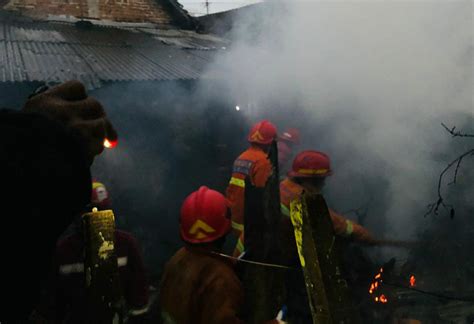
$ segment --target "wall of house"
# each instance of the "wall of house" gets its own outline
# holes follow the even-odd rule
[[[4,2],[3,8],[10,10],[20,11],[24,13],[38,17],[42,17],[50,15],[64,15],[95,19],[104,19],[123,22],[148,22],[165,25],[171,23],[171,17],[167,10],[156,0],[12,0]]]
[[[87,1],[99,2],[99,7],[100,17],[98,18],[105,19],[127,21],[133,22],[136,21],[143,21],[164,24],[168,24],[172,21],[169,15],[155,0],[89,0]]]

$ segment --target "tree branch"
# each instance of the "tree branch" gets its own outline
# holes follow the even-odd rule
[[[454,177],[452,182],[448,183],[448,185],[455,184],[456,184],[457,176],[458,172],[461,162],[464,157],[460,157],[458,161],[456,167]]]
[[[452,219],[455,212],[453,206],[445,203],[444,198],[441,192],[442,181],[445,174],[455,163],[456,165],[453,180],[447,185],[456,184],[457,180],[458,172],[463,159],[470,155],[474,155],[474,149],[470,149],[456,158],[456,159],[449,163],[445,169],[441,173],[439,177],[437,190],[438,194],[438,200],[434,203],[428,205],[427,208],[428,209],[424,216],[434,213],[436,216],[441,206],[446,209],[450,208],[450,215]],[[445,128],[445,130],[453,136],[451,137],[473,137],[474,139],[474,134],[469,134],[459,132],[461,131],[456,131],[456,126],[449,128],[443,123],[440,124]]]
[[[456,164],[454,179],[452,183],[456,183],[459,168],[461,163],[464,158],[470,155],[474,155],[474,149],[470,149],[459,156],[454,160],[450,162],[447,166],[441,173],[439,177],[437,190],[438,194],[438,199],[436,203],[429,204],[427,207],[428,210],[426,214],[424,215],[425,217],[433,212],[436,216],[441,206],[446,209],[450,208],[450,214],[452,219],[454,216],[454,210],[452,206],[445,203],[444,198],[441,191],[442,183],[443,178],[446,172],[455,164]]]
[[[474,137],[474,134],[470,134],[462,133],[459,131],[454,131],[456,130],[456,126],[451,127],[453,128],[449,128],[443,123],[440,124],[454,137]]]

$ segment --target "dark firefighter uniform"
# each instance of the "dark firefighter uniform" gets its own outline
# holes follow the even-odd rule
[[[81,235],[77,233],[69,236],[58,242],[54,262],[54,272],[50,289],[54,290],[50,297],[44,316],[48,318],[69,323],[84,323],[86,297],[84,267],[84,243]],[[145,273],[144,264],[138,243],[132,235],[123,231],[115,230],[115,249],[122,291],[131,317],[143,315],[147,310],[149,296],[147,279]]]

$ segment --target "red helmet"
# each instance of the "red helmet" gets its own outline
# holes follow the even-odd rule
[[[279,136],[279,138],[280,140],[289,142],[293,144],[299,144],[300,142],[300,131],[297,129],[293,128],[289,128]]]
[[[264,144],[265,145],[271,144],[274,139],[276,138],[277,134],[277,129],[272,123],[267,120],[264,120],[259,122],[252,127],[248,136],[248,141],[252,143]]]
[[[329,156],[324,153],[317,151],[308,150],[300,153],[296,156],[293,162],[292,169],[288,174],[288,176],[293,177],[325,177],[331,175],[332,173]]]
[[[96,180],[93,180],[92,185],[91,205],[92,207],[96,207],[100,210],[104,210],[112,208],[111,207],[111,202],[109,194],[104,184],[101,183]]]
[[[181,207],[180,224],[180,233],[183,240],[190,243],[205,243],[212,242],[227,234],[231,228],[231,221],[228,212],[228,203],[226,198],[220,193],[203,186],[199,190],[192,193],[185,199]]]

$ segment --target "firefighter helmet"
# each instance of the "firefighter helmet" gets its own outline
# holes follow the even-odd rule
[[[289,128],[279,136],[279,138],[280,140],[288,142],[292,144],[299,144],[300,142],[300,132],[298,129],[294,128]]]
[[[92,186],[91,207],[96,207],[100,210],[104,210],[112,208],[111,207],[111,200],[108,192],[104,184],[93,179]]]
[[[329,156],[322,152],[310,150],[308,150],[300,153],[296,156],[293,162],[292,169],[288,174],[291,177],[325,177],[331,175],[332,173]]]
[[[254,125],[251,129],[247,139],[251,143],[255,143],[267,145],[272,143],[272,141],[276,138],[277,134],[277,129],[272,123],[267,120],[262,120]]]
[[[225,197],[219,192],[212,190],[205,186],[201,186],[198,190],[190,194],[184,201],[181,208],[180,221],[180,233],[183,240],[189,243],[207,243],[215,241],[228,233],[231,228],[231,223],[230,216],[228,212],[228,203]]]

